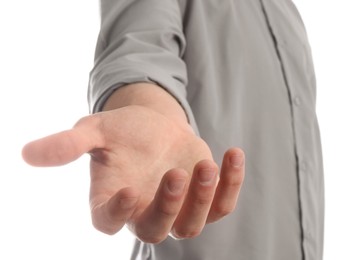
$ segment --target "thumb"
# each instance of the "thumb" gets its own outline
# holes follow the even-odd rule
[[[102,139],[93,116],[88,116],[79,121],[74,128],[64,131],[30,142],[23,147],[22,154],[23,159],[30,165],[43,167],[48,166],[58,166],[66,164],[77,159],[82,155],[94,149],[103,147]]]

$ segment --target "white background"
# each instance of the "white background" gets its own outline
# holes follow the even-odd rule
[[[0,1],[0,99],[0,133],[0,259],[34,259],[38,260],[55,259],[128,259],[132,244],[132,236],[125,230],[112,237],[99,233],[91,226],[88,201],[89,179],[88,165],[89,159],[86,155],[72,164],[56,168],[33,168],[25,164],[21,158],[21,148],[27,141],[71,127],[76,120],[88,113],[86,94],[88,74],[93,64],[93,56],[99,25],[99,13],[98,1],[74,0],[47,1],[41,0],[23,1]],[[349,0],[299,0],[295,0],[304,19],[312,46],[318,82],[318,112],[321,130],[325,163],[326,202],[325,260],[351,259],[350,241],[351,227],[351,185],[351,155],[350,151],[351,141],[351,96],[351,5]]]

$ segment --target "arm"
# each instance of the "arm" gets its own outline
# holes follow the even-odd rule
[[[53,166],[66,164],[89,152],[91,156],[91,182],[90,199],[92,222],[97,229],[108,234],[118,232],[125,224],[142,241],[153,243],[161,242],[170,233],[179,238],[187,238],[196,236],[201,232],[205,224],[219,220],[234,209],[244,175],[244,155],[240,149],[229,149],[223,157],[220,179],[218,167],[214,161],[209,147],[202,139],[195,135],[188,122],[193,122],[190,108],[185,99],[186,73],[185,63],[179,58],[184,51],[184,38],[181,31],[182,27],[177,1],[148,1],[102,1],[103,19],[95,66],[91,74],[91,79],[89,99],[93,111],[106,110],[83,118],[71,129],[49,136],[26,145],[23,150],[23,157],[29,163],[36,166]],[[147,21],[138,18],[145,12],[149,15]],[[158,82],[163,88],[150,83],[133,83],[136,82]]]
[[[213,162],[211,153],[206,143],[198,137],[189,129],[184,112],[171,95],[155,85],[137,84],[122,87],[113,94],[104,107],[108,111],[95,114],[79,120],[73,129],[40,139],[26,145],[23,150],[23,157],[28,163],[38,166],[52,166],[66,164],[87,152],[91,154],[91,184],[90,201],[93,224],[99,230],[108,234],[114,234],[126,224],[135,235],[143,241],[151,243],[161,242],[170,233],[179,238],[189,238],[199,235],[205,224],[217,221],[234,210],[244,175],[243,152],[239,149],[230,149],[224,154],[221,172],[221,177],[218,181],[218,166]],[[157,104],[149,102],[148,95],[159,98]]]

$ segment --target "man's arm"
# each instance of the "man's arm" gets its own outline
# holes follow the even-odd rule
[[[240,149],[229,149],[224,156],[219,180],[218,167],[213,160],[211,152],[206,142],[196,135],[188,123],[195,129],[196,125],[189,105],[186,99],[187,73],[185,62],[181,59],[186,47],[181,11],[178,1],[160,1],[156,0],[136,1],[122,0],[120,1],[101,1],[102,21],[96,52],[95,65],[91,73],[89,88],[89,101],[92,112],[106,111],[82,118],[72,129],[32,142],[23,148],[23,157],[28,163],[38,166],[53,166],[68,163],[88,152],[91,156],[91,180],[90,201],[93,224],[98,230],[110,234],[115,233],[126,224],[140,240],[151,243],[158,243],[167,237],[170,232],[175,236],[181,238],[194,237],[201,232],[205,224],[218,220],[234,209],[244,175],[244,155]],[[161,87],[148,83],[133,84],[137,82],[157,82]]]
[[[150,243],[158,243],[165,239],[169,233],[178,238],[190,238],[200,234],[205,224],[217,221],[234,210],[244,175],[244,155],[240,149],[229,149],[223,157],[220,179],[218,179],[218,167],[213,161],[210,149],[204,141],[195,135],[188,125],[184,111],[175,99],[161,88],[155,85],[142,83],[123,87],[116,91],[104,105],[106,111],[86,117],[78,121],[74,128],[30,143],[23,148],[23,157],[28,163],[38,166],[50,166],[61,165],[76,159],[82,154],[87,152],[91,154],[91,184],[90,201],[93,224],[99,230],[108,234],[113,234],[127,224],[130,229],[140,240]]]

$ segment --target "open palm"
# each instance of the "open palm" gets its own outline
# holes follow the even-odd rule
[[[126,224],[139,239],[151,243],[158,243],[165,239],[170,232],[176,237],[186,238],[198,235],[205,224],[218,220],[233,210],[237,199],[244,176],[243,153],[238,149],[230,149],[224,156],[220,178],[217,165],[213,162],[210,149],[202,139],[196,136],[190,128],[177,125],[166,117],[150,109],[138,106],[129,106],[81,118],[74,128],[30,143],[23,148],[23,157],[28,163],[38,166],[54,166],[71,162],[87,152],[91,154],[91,188],[90,199],[93,223],[100,231],[110,234],[117,232]]]

